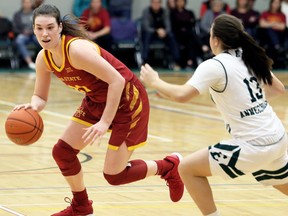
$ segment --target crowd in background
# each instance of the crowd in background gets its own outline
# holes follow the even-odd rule
[[[199,9],[199,17],[195,16],[194,8],[186,8],[187,0],[166,0],[165,4],[160,0],[150,0],[150,4],[145,8],[137,20],[132,20],[131,16],[133,0],[74,0],[72,13],[81,19],[90,38],[102,47],[112,53],[121,60],[122,54],[118,56],[115,50],[115,44],[124,43],[131,43],[135,53],[138,49],[139,55],[134,61],[138,61],[138,66],[144,63],[156,64],[167,60],[167,65],[161,65],[174,70],[195,68],[199,63],[212,56],[209,46],[210,27],[215,17],[221,14],[226,13],[233,15],[241,19],[246,31],[265,49],[267,53],[274,61],[274,68],[287,68],[288,42],[287,30],[288,22],[288,0],[270,0],[269,7],[264,11],[257,11],[254,7],[255,0],[235,0],[236,6],[235,8],[228,4],[223,0],[207,0],[203,1]],[[32,22],[32,11],[46,0],[22,0],[19,10],[15,12],[12,21],[0,16],[0,40],[12,40],[15,52],[30,69],[35,70],[35,65],[33,61],[35,57],[31,51],[40,48],[33,33]]]

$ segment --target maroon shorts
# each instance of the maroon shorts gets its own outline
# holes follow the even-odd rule
[[[135,76],[132,80],[127,83],[124,89],[119,107],[110,127],[112,131],[109,141],[109,149],[117,150],[122,143],[125,142],[129,150],[133,150],[145,144],[147,139],[148,131],[148,125],[150,108],[147,93],[144,87],[140,81]],[[97,103],[93,101],[87,95],[83,100],[81,105],[73,115],[72,120],[87,126],[97,123],[100,119],[103,113],[106,103]]]

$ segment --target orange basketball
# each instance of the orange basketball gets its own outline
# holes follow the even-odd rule
[[[38,112],[32,109],[19,109],[21,110],[16,110],[11,112],[8,116],[6,121],[5,126],[6,133],[9,139],[16,144],[21,145],[29,145],[35,143],[41,136],[44,128],[43,121],[41,117],[38,113]]]

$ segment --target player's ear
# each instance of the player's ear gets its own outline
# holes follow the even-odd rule
[[[215,47],[219,46],[220,41],[219,40],[217,37],[213,37],[213,42]]]
[[[59,27],[59,33],[60,35],[63,29],[63,25],[62,22],[60,22]]]

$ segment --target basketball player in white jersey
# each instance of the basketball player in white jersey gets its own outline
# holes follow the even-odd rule
[[[215,57],[206,61],[199,65],[194,74],[186,84],[182,85],[170,84],[160,79],[157,72],[148,65],[142,66],[140,77],[145,84],[155,89],[163,96],[180,102],[184,102],[208,90],[222,116],[228,131],[232,135],[232,140],[224,140],[216,144],[195,152],[183,159],[178,168],[182,179],[189,193],[201,211],[203,215],[219,216],[207,177],[217,175],[226,178],[234,178],[251,173],[257,181],[265,185],[271,185],[288,196],[288,158],[287,151],[288,141],[285,130],[281,122],[272,109],[267,100],[275,96],[285,93],[285,89],[282,83],[271,73],[272,60],[266,56],[265,52],[243,29],[241,22],[235,17],[228,15],[220,15],[215,19],[210,32],[210,45]]]

